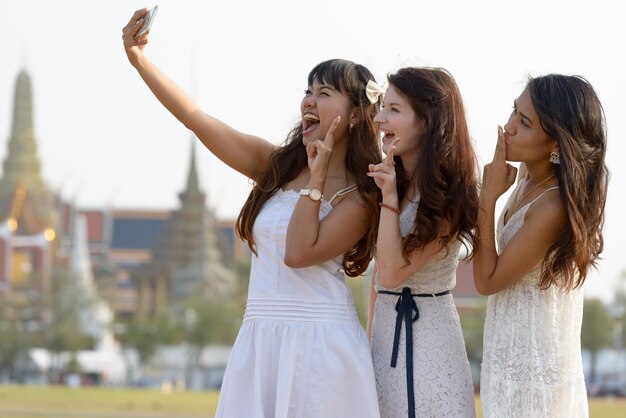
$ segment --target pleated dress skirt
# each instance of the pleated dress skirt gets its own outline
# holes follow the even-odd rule
[[[371,357],[366,336],[359,322],[353,306],[291,299],[250,299],[247,305],[245,317],[233,348],[221,391],[220,400],[216,417],[225,418],[358,418],[380,418]]]

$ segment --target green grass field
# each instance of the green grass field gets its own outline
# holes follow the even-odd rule
[[[0,418],[45,418],[49,417],[70,418],[184,418],[206,418],[213,417],[217,404],[218,392],[182,392],[164,393],[154,390],[91,388],[70,389],[66,387],[50,386],[0,386]]]
[[[218,392],[183,392],[163,393],[151,390],[92,388],[71,389],[64,387],[0,386],[0,418],[208,418],[213,417],[217,405]],[[626,418],[626,400],[598,399],[590,399],[590,418]]]

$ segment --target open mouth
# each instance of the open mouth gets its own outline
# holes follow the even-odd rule
[[[392,142],[395,138],[396,136],[394,132],[384,130],[380,130],[380,131],[382,135],[382,140],[384,143],[388,143]]]
[[[320,120],[318,116],[311,113],[305,113],[302,118],[302,126],[303,132],[302,130],[303,135],[306,135],[312,132],[319,126]]]

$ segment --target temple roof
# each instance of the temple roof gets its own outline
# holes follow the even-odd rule
[[[128,218],[116,217],[113,221],[113,235],[112,248],[117,249],[152,249],[157,241],[157,237],[163,232],[167,223],[167,219],[145,218]]]

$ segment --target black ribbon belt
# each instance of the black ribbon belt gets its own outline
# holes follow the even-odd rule
[[[433,297],[442,296],[450,293],[450,291],[446,291],[434,294],[411,294],[411,289],[408,287],[404,287],[401,292],[386,291],[382,290],[378,291],[379,294],[395,295],[399,297],[395,307],[397,312],[391,362],[391,367],[396,367],[399,347],[399,341],[403,317],[405,322],[406,336],[406,373],[408,404],[408,414],[409,418],[415,418],[415,402],[414,391],[413,368],[413,346],[412,323],[419,319],[419,309],[413,297]]]

